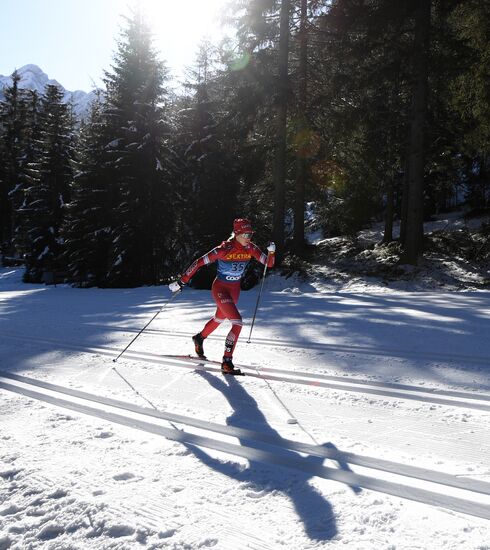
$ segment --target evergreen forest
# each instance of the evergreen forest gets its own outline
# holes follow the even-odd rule
[[[56,86],[48,85],[43,94],[20,88],[16,71],[0,105],[0,244],[4,261],[23,263],[25,282],[65,281],[78,286],[121,287],[158,284],[174,279],[191,261],[228,237],[235,217],[251,218],[259,247],[275,240],[279,265],[288,265],[312,254],[306,236],[312,219],[325,236],[352,235],[375,220],[384,222],[384,243],[397,243],[400,264],[417,265],[425,254],[424,220],[462,204],[472,212],[489,211],[490,201],[490,2],[477,0],[231,0],[222,18],[235,35],[219,43],[202,42],[185,83],[173,89],[170,73],[153,46],[151,26],[137,8],[123,21],[112,66],[105,69],[104,85],[86,117],[78,120]],[[400,236],[393,237],[394,220],[401,221]]]

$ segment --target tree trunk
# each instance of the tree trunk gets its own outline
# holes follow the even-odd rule
[[[392,179],[388,184],[386,192],[387,192],[387,201],[385,213],[385,226],[384,230],[383,243],[388,243],[393,241],[393,228],[394,206],[394,183]]]
[[[400,220],[400,238],[399,240],[403,248],[405,247],[406,239],[407,216],[408,206],[408,158],[409,154],[407,149],[406,157],[404,163],[404,169],[402,187],[401,219]]]
[[[304,252],[305,236],[304,218],[305,202],[305,194],[307,171],[307,161],[305,155],[299,151],[297,158],[297,172],[295,186],[294,225],[294,232],[293,247],[296,254],[300,255]],[[299,133],[302,136],[307,128],[306,116],[307,92],[307,0],[301,0],[301,14],[299,36],[300,41],[299,64],[299,88],[298,101],[299,123]]]
[[[418,0],[415,18],[414,61],[414,89],[412,99],[408,169],[408,190],[406,214],[406,229],[404,233],[404,253],[401,262],[416,265],[422,252],[423,244],[424,169],[425,165],[425,150],[424,135],[427,107],[428,85],[428,64],[430,37],[431,0]]]
[[[279,63],[278,95],[277,99],[276,130],[276,149],[273,182],[274,180],[274,196],[275,200],[274,209],[273,232],[273,238],[277,246],[277,259],[279,263],[284,253],[284,246],[285,234],[284,230],[285,212],[285,191],[286,169],[286,137],[287,115],[287,105],[289,85],[288,72],[289,34],[289,16],[290,0],[282,0],[280,18]]]

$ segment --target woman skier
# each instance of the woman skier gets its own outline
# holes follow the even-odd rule
[[[179,280],[170,284],[169,289],[173,292],[177,292],[182,289],[202,266],[218,261],[217,275],[212,285],[212,295],[217,307],[214,317],[210,319],[199,333],[192,337],[195,347],[196,354],[201,358],[205,358],[203,344],[204,340],[227,318],[232,325],[225,342],[225,350],[221,367],[222,372],[226,374],[241,374],[240,370],[235,368],[232,361],[233,354],[242,326],[242,318],[236,306],[240,292],[240,282],[247,266],[252,257],[269,268],[274,265],[275,244],[271,242],[267,247],[268,255],[264,254],[251,240],[253,232],[250,220],[240,218],[233,221],[233,232],[231,237],[194,262],[185,272]]]

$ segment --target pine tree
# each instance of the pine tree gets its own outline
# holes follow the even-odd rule
[[[225,49],[222,53],[221,60],[226,69],[219,73],[216,88],[219,92],[219,103],[225,115],[222,119],[222,127],[228,152],[233,159],[239,185],[237,200],[237,210],[240,214],[251,218],[257,231],[257,237],[271,235],[274,204],[274,190],[272,184],[275,130],[274,121],[274,94],[270,90],[275,90],[276,82],[274,74],[276,67],[269,55],[261,50],[256,54],[245,53],[237,57],[233,52]]]
[[[337,0],[326,10],[317,6],[316,16],[311,24],[309,59],[309,118],[312,122],[312,131],[319,136],[316,155],[312,160],[312,178],[318,187],[318,200],[324,212],[324,223],[327,234],[342,232],[354,233],[375,216],[380,215],[383,196],[387,205],[385,240],[391,240],[393,213],[398,201],[402,159],[405,148],[407,98],[408,94],[407,49],[409,23],[404,5],[395,5],[388,0],[368,3]]]
[[[284,254],[285,234],[286,179],[287,175],[287,144],[286,140],[287,128],[288,97],[290,93],[290,84],[288,70],[289,48],[289,22],[290,0],[282,0],[280,11],[280,30],[278,52],[278,85],[276,107],[276,141],[275,158],[273,178],[274,182],[274,208],[273,237],[277,244],[277,255],[279,262]]]
[[[426,157],[426,122],[428,98],[428,64],[430,41],[431,13],[432,0],[417,0],[415,16],[414,55],[414,88],[412,94],[412,102],[410,126],[411,128],[409,146],[406,197],[406,218],[401,218],[406,227],[403,232],[404,238],[402,244],[404,248],[403,262],[416,265],[423,250],[424,185],[424,177]]]
[[[123,31],[111,72],[105,74],[106,93],[104,113],[108,170],[112,173],[108,181],[110,202],[112,206],[111,245],[107,279],[108,284],[120,286],[130,286],[143,283],[155,283],[171,270],[173,259],[170,254],[173,231],[174,178],[177,171],[169,122],[166,117],[166,93],[164,86],[167,75],[164,65],[157,59],[148,25],[139,11],[135,11],[127,21],[127,28]]]
[[[11,191],[10,196],[13,211],[15,218],[15,223],[13,227],[13,246],[16,256],[20,258],[25,258],[29,247],[27,205],[28,200],[27,189],[32,186],[34,180],[31,174],[30,166],[39,158],[40,136],[40,117],[39,113],[40,105],[40,99],[38,93],[33,90],[25,90],[23,93],[23,100],[25,116],[23,136],[22,151],[19,161],[16,187]]]
[[[457,39],[462,60],[459,64],[459,70],[448,85],[446,80],[443,90],[449,110],[457,116],[453,123],[454,131],[451,141],[457,145],[458,158],[463,158],[463,166],[457,168],[464,173],[464,183],[466,190],[466,198],[470,207],[477,209],[490,207],[490,88],[488,84],[490,80],[490,7],[487,3],[476,0],[460,1],[448,15],[448,28],[443,30]]]
[[[183,146],[183,159],[185,163],[188,180],[189,203],[187,209],[187,218],[192,221],[191,233],[195,249],[200,250],[212,246],[229,232],[232,220],[238,215],[236,196],[238,191],[238,172],[235,165],[232,149],[228,141],[226,116],[223,116],[223,99],[217,88],[221,85],[216,71],[212,45],[204,41],[200,46],[195,67],[190,73],[190,80],[185,84],[191,95],[180,112],[179,123],[182,134],[180,138]]]
[[[25,282],[40,282],[49,272],[53,274],[62,267],[60,260],[62,245],[60,230],[62,224],[65,204],[69,201],[69,185],[73,175],[72,171],[73,121],[69,108],[63,101],[63,94],[57,86],[47,85],[40,105],[40,139],[37,148],[37,158],[27,166],[26,171],[30,179],[30,185],[25,189],[26,197],[26,204],[24,208],[28,246],[26,253],[26,263]]]
[[[106,165],[106,138],[101,114],[103,107],[100,97],[91,106],[88,120],[82,125],[76,151],[75,173],[70,192],[71,200],[67,207],[62,233],[64,241],[64,261],[71,281],[83,286],[101,286],[105,284],[110,246],[109,239],[111,219],[111,212],[109,202],[109,189],[107,182],[111,174]]]
[[[12,240],[16,224],[15,215],[15,207],[12,200],[12,196],[17,194],[20,187],[18,179],[20,159],[22,155],[23,137],[25,122],[22,93],[18,86],[20,77],[16,71],[12,75],[12,84],[6,88],[4,93],[5,97],[4,101],[0,103],[0,133],[1,137],[0,148],[0,244],[4,250],[13,253]]]
[[[319,158],[317,174],[326,174],[324,180],[329,188],[326,204],[333,195],[341,207],[326,209],[325,223],[331,226],[337,214],[355,231],[385,207],[385,241],[391,241],[394,214],[403,218],[401,242],[417,239],[411,262],[422,253],[422,220],[452,202],[458,185],[465,182],[470,188],[480,159],[488,148],[485,137],[488,86],[483,86],[488,65],[484,62],[488,20],[483,3],[432,0],[432,13],[425,7],[425,20],[430,26],[430,49],[419,31],[415,45],[416,24],[419,2],[394,3],[387,0],[372,2],[337,0],[317,20],[318,33],[311,38],[317,48],[311,50],[310,74],[311,118],[323,139],[324,171]],[[416,207],[418,220],[408,228],[406,222],[409,188],[404,186],[416,171],[417,175]],[[422,73],[420,60],[425,54],[427,93],[414,93],[417,76]],[[418,131],[413,134],[410,166],[408,139],[410,122],[416,119]],[[341,183],[332,184],[336,171],[344,174]],[[426,143],[421,160],[422,133]],[[416,169],[413,160],[417,154],[419,163]],[[423,98],[427,99],[413,103],[412,98]]]
[[[288,111],[293,98],[291,82],[289,76],[289,49],[290,27],[295,3],[289,0],[254,0],[246,2],[238,0],[234,4],[234,23],[237,28],[237,39],[243,57],[230,65],[229,82],[235,81],[237,87],[233,108],[244,117],[250,130],[243,151],[253,160],[250,164],[244,159],[244,175],[241,196],[256,218],[262,218],[259,223],[273,235],[278,247],[278,258],[282,255],[285,244],[285,211],[292,204],[289,196],[292,185],[291,173],[294,161],[287,133]],[[255,98],[254,108],[248,108]]]
[[[310,139],[309,138],[307,109],[308,95],[308,0],[300,0],[300,24],[298,33],[299,47],[298,79],[299,81],[297,95],[298,129],[298,135],[303,143],[308,147]],[[305,210],[306,184],[308,176],[307,153],[299,149],[297,152],[295,189],[294,198],[294,230],[293,247],[297,255],[303,254],[305,243],[305,222],[304,224]]]

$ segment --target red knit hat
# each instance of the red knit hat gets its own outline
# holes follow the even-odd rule
[[[234,220],[233,225],[233,230],[236,236],[237,235],[245,233],[253,233],[251,222],[247,219],[241,218],[239,218]]]

